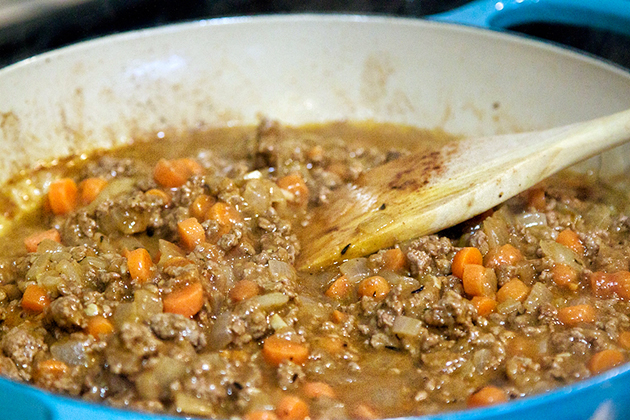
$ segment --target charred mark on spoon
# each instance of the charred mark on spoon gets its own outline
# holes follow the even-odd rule
[[[342,256],[346,254],[346,253],[349,249],[351,245],[350,243],[348,244],[342,249],[340,253]]]
[[[402,190],[413,191],[423,187],[429,184],[432,177],[444,171],[446,158],[454,151],[449,148],[444,148],[441,150],[434,151],[426,154],[419,158],[413,155],[394,161],[399,165],[401,169],[397,171],[387,186],[392,190]]]

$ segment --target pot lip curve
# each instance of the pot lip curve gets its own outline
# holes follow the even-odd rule
[[[219,17],[180,22],[106,35],[82,41],[29,57],[0,69],[0,80],[4,73],[19,71],[25,66],[44,65],[50,61],[69,54],[75,54],[105,45],[117,44],[144,39],[149,39],[156,36],[191,31],[201,31],[208,28],[231,25],[257,25],[306,23],[311,24],[346,24],[391,25],[419,29],[429,29],[453,33],[468,34],[504,43],[545,50],[587,64],[597,66],[622,76],[630,80],[630,70],[616,63],[588,52],[573,47],[515,32],[495,30],[481,27],[421,18],[345,13],[288,13],[286,14],[271,14]]]

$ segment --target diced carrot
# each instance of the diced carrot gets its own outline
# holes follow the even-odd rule
[[[50,304],[50,300],[46,292],[42,287],[35,284],[30,284],[25,290],[22,297],[21,306],[26,310],[32,311],[38,313],[43,311]]]
[[[468,264],[464,266],[462,278],[462,284],[466,293],[471,296],[492,296],[496,293],[497,281],[495,271],[491,268],[486,268],[481,265],[475,264]]]
[[[150,189],[144,193],[146,194],[145,195],[156,197],[162,201],[164,205],[168,205],[170,204],[172,199],[170,195],[166,192],[162,190],[153,188],[155,189]]]
[[[186,158],[172,160],[160,159],[154,168],[153,177],[155,181],[163,187],[172,188],[176,188],[181,186],[193,175],[202,173],[203,169],[198,163],[191,159]]]
[[[556,285],[566,288],[570,290],[574,291],[578,289],[578,274],[576,270],[570,266],[566,264],[560,263],[555,263],[551,270],[552,279]]]
[[[596,353],[591,357],[587,365],[588,369],[594,374],[598,374],[617,366],[621,365],[625,361],[625,357],[619,350],[613,349],[607,349]]]
[[[324,397],[331,398],[335,398],[335,393],[332,387],[328,384],[324,382],[308,382],[304,384],[303,389],[304,395],[310,398],[319,398]]]
[[[280,420],[303,420],[309,417],[309,408],[307,403],[299,397],[291,395],[288,395],[281,398],[276,407],[276,414]]]
[[[471,302],[475,307],[479,316],[484,316],[484,317],[488,315],[494,311],[497,305],[497,301],[491,297],[485,296],[473,296]]]
[[[139,248],[127,253],[127,263],[129,272],[132,279],[140,283],[144,283],[150,279],[152,275],[153,262],[149,253],[145,248]]]
[[[67,178],[63,178],[53,181],[50,185],[48,195],[48,201],[52,212],[56,215],[64,215],[69,213],[76,208],[78,201],[78,188],[74,180]]]
[[[277,336],[269,336],[264,342],[262,352],[264,358],[266,362],[273,366],[279,366],[282,362],[291,361],[300,365],[305,363],[309,355],[309,349],[303,344],[286,340]]]
[[[351,286],[346,276],[342,275],[334,280],[328,288],[324,294],[328,297],[334,299],[342,299],[348,296],[348,295],[351,290]]]
[[[301,207],[305,207],[308,203],[309,197],[309,190],[302,176],[298,173],[293,173],[280,178],[279,178],[276,183],[280,188],[287,191],[293,195],[293,199],[290,201]]]
[[[615,273],[593,272],[590,276],[591,287],[595,296],[602,298],[611,298],[615,293],[623,300],[630,301],[630,271],[620,271]]]
[[[70,369],[67,364],[61,361],[52,359],[46,359],[48,360],[43,360],[37,363],[36,370],[34,373],[35,379],[43,379],[47,378],[54,379],[58,379]]]
[[[232,206],[226,203],[222,202],[217,202],[211,206],[206,215],[205,220],[214,220],[221,226],[227,227],[228,231],[234,224],[241,222],[241,218],[237,210]]]
[[[621,299],[625,301],[630,301],[630,271],[620,271],[613,274],[615,285],[614,290]]]
[[[46,231],[37,232],[25,238],[24,241],[25,246],[28,252],[36,252],[38,246],[43,240],[48,239],[52,240],[56,242],[61,243],[61,237],[59,232],[55,229],[51,229]]]
[[[360,282],[357,291],[360,297],[369,297],[373,298],[377,301],[382,301],[389,294],[390,290],[390,286],[386,279],[380,276],[372,276],[366,278]]]
[[[164,269],[168,268],[169,267],[183,267],[189,265],[194,264],[193,261],[189,260],[188,258],[179,256],[175,256],[165,261],[161,264]]]
[[[322,146],[320,145],[315,145],[307,152],[307,157],[312,161],[320,162],[323,158],[323,154],[324,150]]]
[[[507,353],[511,356],[515,356],[528,357],[532,359],[536,359],[539,355],[538,347],[536,343],[532,338],[521,336],[516,336],[509,341],[507,347]]]
[[[585,248],[576,232],[570,229],[565,229],[559,233],[555,241],[567,247],[575,252],[579,256],[583,256],[585,252]]]
[[[209,210],[216,202],[216,200],[214,197],[203,194],[196,198],[190,206],[189,210],[191,215],[203,223]]]
[[[528,191],[528,205],[539,211],[545,211],[547,204],[546,199],[545,192],[543,188],[533,188]]]
[[[618,342],[620,346],[627,350],[630,350],[630,331],[624,331],[620,333],[618,338]]]
[[[568,306],[558,310],[558,320],[565,325],[570,326],[576,326],[582,323],[591,323],[595,322],[597,313],[594,307],[588,304],[579,304],[581,305]]]
[[[163,308],[164,312],[180,314],[186,317],[191,318],[202,309],[204,302],[204,292],[201,283],[197,282],[188,285],[180,289],[175,290],[163,297]]]
[[[382,256],[383,260],[383,268],[390,271],[395,272],[399,272],[403,270],[407,267],[407,259],[403,251],[399,248],[393,248],[385,251]]]
[[[177,225],[181,244],[186,250],[191,251],[199,244],[205,240],[205,231],[203,227],[196,218],[193,217],[180,221]]]
[[[366,404],[361,403],[357,405],[352,409],[352,418],[358,420],[375,420],[380,417],[377,411],[372,407]]]
[[[523,256],[520,250],[509,244],[505,244],[497,248],[490,250],[485,257],[484,266],[492,268],[497,268],[503,265],[513,265],[523,260]]]
[[[318,344],[327,352],[332,355],[340,354],[347,346],[347,345],[342,338],[332,336],[334,337],[323,337],[318,340]]]
[[[235,283],[229,293],[229,296],[233,301],[238,302],[251,298],[259,294],[259,286],[254,282],[250,280],[244,279]]]
[[[80,195],[82,204],[86,205],[92,203],[106,186],[108,183],[105,179],[94,177],[92,178],[87,178],[80,182],[79,187]]]
[[[203,174],[205,170],[204,169],[196,160],[189,158],[182,158],[176,160],[183,161],[184,164],[188,169],[192,175],[199,175]]]
[[[114,331],[114,325],[106,318],[101,315],[97,315],[89,318],[87,326],[87,333],[97,338],[103,335],[108,335]]]
[[[348,316],[347,314],[338,310],[333,310],[332,315],[331,313],[331,318],[334,323],[339,324],[346,320]]]
[[[609,298],[613,295],[616,285],[615,280],[613,275],[605,272],[598,271],[592,273],[589,278],[591,286],[593,293],[596,297],[603,298]]]
[[[478,248],[472,247],[465,247],[458,251],[455,255],[452,262],[451,267],[452,274],[457,277],[462,278],[465,265],[472,264],[483,265],[483,257],[481,253]]]
[[[482,407],[502,403],[509,401],[506,394],[501,388],[489,385],[484,387],[478,391],[470,395],[467,400],[467,405],[469,408]]]
[[[530,288],[519,279],[517,278],[513,278],[502,286],[497,292],[496,297],[498,303],[501,303],[505,301],[510,298],[517,301],[523,302],[530,292]]]
[[[278,420],[278,418],[274,411],[260,410],[255,410],[257,411],[252,411],[246,414],[243,418],[245,420]]]

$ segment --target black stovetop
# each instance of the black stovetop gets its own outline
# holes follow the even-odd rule
[[[0,67],[39,53],[83,40],[119,32],[177,22],[223,16],[300,12],[332,12],[382,14],[395,16],[420,17],[445,11],[463,4],[468,0],[283,0],[91,0],[67,2],[59,0],[58,4],[63,6],[29,18],[16,19],[13,23],[4,23],[0,28]],[[610,60],[630,69],[630,37],[588,28],[537,23],[515,27],[510,30],[568,45]],[[36,4],[38,0],[19,0],[31,4]],[[11,0],[7,3],[15,4],[17,0]]]

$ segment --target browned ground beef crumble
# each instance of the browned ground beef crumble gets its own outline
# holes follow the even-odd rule
[[[318,273],[298,273],[293,267],[300,250],[297,225],[308,222],[308,208],[326,203],[332,190],[357,178],[363,171],[406,152],[344,143],[336,137],[312,131],[289,130],[265,120],[251,137],[241,157],[222,155],[204,144],[185,153],[202,167],[182,185],[168,189],[153,178],[157,157],[142,144],[110,155],[99,155],[68,167],[63,174],[78,182],[98,176],[109,183],[96,200],[64,215],[53,215],[46,204],[7,233],[0,268],[0,373],[6,377],[57,392],[118,407],[217,418],[242,417],[266,410],[271,418],[292,419],[281,407],[291,395],[305,402],[308,412],[297,412],[297,418],[369,418],[427,414],[474,405],[470,396],[487,386],[499,388],[506,400],[539,393],[592,376],[600,370],[594,360],[603,350],[622,358],[602,369],[627,361],[630,344],[630,281],[623,274],[630,269],[628,195],[588,178],[556,177],[478,217],[446,231],[397,245],[405,260],[390,270],[387,249]],[[476,247],[485,258],[484,265],[496,281],[488,297],[497,303],[502,286],[518,278],[527,292],[517,299],[508,297],[484,315],[451,268],[454,255],[464,247]],[[206,238],[187,251],[177,225],[192,217],[201,197],[231,206],[239,215],[227,225],[207,216],[197,217]],[[191,317],[167,309],[164,298],[193,283],[202,285],[203,302]],[[276,363],[262,352],[270,337],[289,341],[306,350],[306,358],[286,358]],[[129,251],[145,247],[154,261],[148,281],[131,278],[127,262]],[[23,294],[31,284],[43,289],[49,302],[41,311],[22,308]],[[62,241],[41,240],[35,252],[25,252],[22,241],[28,234],[56,228]],[[389,289],[383,297],[360,292],[362,282],[373,275],[384,278]],[[305,182],[309,193],[279,187],[281,177],[297,175]],[[106,317],[114,331],[95,336],[88,323],[95,317]],[[564,308],[587,305],[595,316],[576,319],[563,315]],[[522,258],[514,260],[492,258],[507,243],[519,250]],[[579,248],[572,249],[556,240],[566,228],[577,234]],[[347,125],[344,137],[359,139],[374,128]],[[346,294],[328,293],[330,286],[343,275],[349,285]],[[242,299],[233,292],[236,284],[254,285],[254,292]],[[567,283],[553,270],[565,265],[575,277]]]

